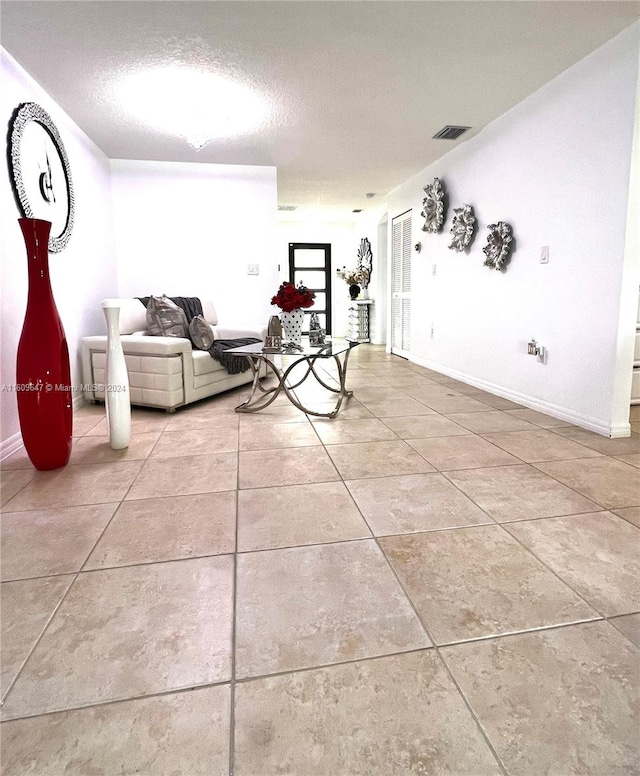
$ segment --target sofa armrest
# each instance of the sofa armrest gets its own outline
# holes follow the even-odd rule
[[[191,354],[192,348],[190,340],[183,338],[149,336],[137,334],[120,335],[124,354],[147,355],[157,355],[164,356],[185,353]],[[107,336],[102,336],[83,337],[83,348],[98,350],[106,350]]]

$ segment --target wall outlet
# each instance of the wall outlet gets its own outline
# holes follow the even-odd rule
[[[540,256],[540,263],[543,264],[548,264],[549,262],[549,246],[543,246],[541,247]]]
[[[430,332],[430,338],[433,339],[434,337],[434,326],[432,322]]]
[[[259,275],[259,264],[248,264],[248,275]]]
[[[437,266],[438,265],[434,264],[432,266],[432,274],[434,277],[437,273]]]

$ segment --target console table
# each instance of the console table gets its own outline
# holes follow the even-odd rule
[[[370,341],[370,334],[369,330],[370,326],[370,309],[369,305],[373,305],[373,300],[366,299],[360,300],[351,300],[348,309],[348,328],[347,339],[352,342],[364,343]]]
[[[249,361],[253,374],[252,391],[247,400],[235,408],[236,412],[257,412],[269,406],[282,391],[287,396],[291,403],[303,412],[315,416],[332,418],[337,415],[344,399],[352,396],[352,391],[346,391],[346,375],[350,352],[359,342],[330,342],[322,346],[312,348],[306,339],[301,350],[290,348],[284,348],[276,352],[263,352],[263,342],[227,350],[227,352],[245,356]],[[334,409],[327,413],[316,412],[305,407],[294,394],[294,390],[304,382],[311,374],[324,388],[336,394],[337,402]],[[316,370],[316,361],[332,358],[336,361],[339,383],[339,389],[326,383]],[[272,371],[278,381],[278,385],[265,389],[260,383],[261,371],[259,367],[263,364]],[[295,382],[289,383],[288,378],[293,369],[304,361],[304,373],[302,377],[295,376]],[[292,362],[286,366],[275,363],[274,356],[286,356],[292,358]]]

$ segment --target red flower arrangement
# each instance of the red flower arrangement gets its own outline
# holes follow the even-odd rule
[[[271,304],[279,307],[285,312],[291,312],[300,308],[310,308],[314,303],[315,293],[301,283],[296,287],[292,282],[283,282],[280,286],[277,293],[271,300]]]

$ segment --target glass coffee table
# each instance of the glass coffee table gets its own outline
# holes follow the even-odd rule
[[[300,349],[283,348],[278,351],[263,352],[263,342],[231,349],[226,352],[245,356],[248,360],[253,373],[252,391],[247,400],[234,409],[238,412],[252,413],[262,410],[269,406],[281,392],[287,396],[291,403],[303,412],[314,416],[332,418],[338,414],[344,399],[352,396],[352,391],[346,391],[346,376],[349,356],[351,351],[359,343],[344,341],[332,341],[322,346],[311,347],[305,339]],[[304,383],[312,375],[326,389],[337,395],[335,408],[329,413],[318,412],[305,407],[294,393],[295,389]],[[339,388],[329,385],[317,371],[318,360],[334,359],[337,367]],[[278,381],[277,385],[265,389],[260,382],[260,368],[262,364],[274,374]],[[296,375],[292,383],[288,379],[293,369],[302,363],[304,371],[303,376]],[[273,357],[290,357],[293,361],[288,365],[278,365]]]

